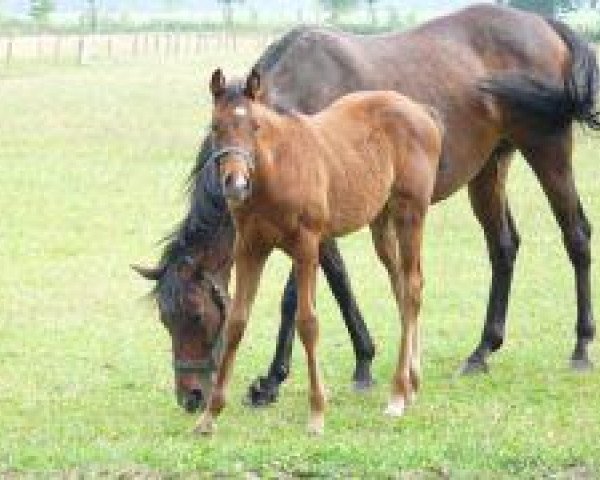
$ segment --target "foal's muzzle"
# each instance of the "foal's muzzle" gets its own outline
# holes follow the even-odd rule
[[[226,199],[235,201],[236,202],[240,202],[246,199],[250,194],[251,189],[250,186],[250,182],[248,178],[241,174],[232,172],[225,176],[222,181],[222,190]]]

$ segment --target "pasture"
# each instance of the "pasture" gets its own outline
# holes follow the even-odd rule
[[[378,348],[373,370],[378,383],[370,393],[356,395],[350,388],[353,357],[348,336],[323,278],[319,279],[318,310],[322,331],[319,351],[330,397],[325,436],[318,439],[306,437],[307,383],[303,352],[296,340],[292,375],[275,406],[255,411],[241,405],[247,385],[267,368],[274,348],[280,297],[290,263],[280,254],[270,259],[248,330],[238,356],[229,405],[219,420],[215,438],[201,439],[190,434],[196,419],[177,408],[173,394],[170,345],[152,303],[143,297],[151,286],[128,269],[131,262],[153,263],[161,252],[157,243],[181,217],[186,207],[185,182],[210,113],[208,77],[215,65],[243,73],[260,51],[204,53],[200,56],[161,62],[146,58],[125,62],[101,60],[84,66],[22,63],[0,70],[0,206],[1,213],[0,246],[0,472],[47,472],[92,475],[154,476],[181,473],[277,476],[455,478],[600,476],[600,371],[576,375],[567,366],[574,342],[575,298],[573,275],[555,223],[538,184],[521,158],[515,158],[509,181],[510,202],[522,239],[509,311],[507,345],[492,358],[490,375],[462,378],[455,373],[479,338],[487,299],[490,272],[483,236],[472,214],[464,191],[431,210],[426,229],[424,306],[422,316],[424,347],[424,385],[416,404],[398,422],[382,416],[396,354],[399,325],[385,272],[376,260],[367,231],[345,238],[341,244],[356,293]],[[599,139],[579,131],[574,162],[580,195],[592,225],[600,228]],[[592,286],[597,309],[600,271],[596,262],[592,269]],[[592,359],[600,366],[598,343],[591,348]],[[597,234],[591,243],[595,258],[600,254]]]

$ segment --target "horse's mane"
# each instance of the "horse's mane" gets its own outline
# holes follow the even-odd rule
[[[187,261],[187,257],[193,257],[195,252],[201,249],[208,248],[216,243],[226,234],[229,239],[233,231],[232,219],[229,214],[225,200],[221,192],[215,163],[204,163],[207,156],[208,143],[205,139],[198,153],[198,161],[202,160],[201,168],[194,167],[193,182],[190,186],[190,198],[189,211],[185,217],[168,236],[162,240],[165,244],[157,268],[161,273],[151,294],[164,303],[165,308],[173,307],[178,300],[181,289],[181,282],[178,277],[176,267]]]
[[[163,239],[165,243],[157,268],[160,274],[152,293],[166,307],[174,307],[180,296],[181,282],[174,267],[199,250],[208,247],[225,233],[231,238],[233,231],[232,220],[220,187],[215,163],[206,163],[211,154],[211,145],[207,136],[199,148],[195,164],[190,173],[187,182],[187,189],[190,199],[188,212],[183,221],[178,224],[171,234]],[[306,27],[299,27],[292,30],[270,45],[257,61],[255,67],[263,76],[273,69],[284,54],[295,41],[311,29]],[[228,82],[225,94],[227,99],[234,99],[243,94],[244,83],[240,80]],[[279,113],[292,115],[294,110],[277,104],[272,107]]]

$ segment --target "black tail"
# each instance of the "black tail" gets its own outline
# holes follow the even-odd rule
[[[594,51],[587,42],[566,25],[559,21],[548,19],[549,24],[565,42],[571,53],[571,63],[563,85],[542,79],[525,72],[517,72],[497,75],[483,80],[478,87],[483,91],[492,94],[511,106],[517,115],[532,119],[552,130],[563,128],[575,120],[595,130],[600,130],[600,113],[596,104],[600,87],[600,75],[597,59]]]

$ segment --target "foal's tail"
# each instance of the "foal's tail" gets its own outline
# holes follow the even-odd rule
[[[511,106],[517,114],[530,118],[535,118],[538,122],[551,130],[563,128],[575,120],[594,130],[600,130],[600,112],[597,105],[598,94],[600,89],[600,76],[597,58],[591,46],[568,26],[558,20],[546,19],[549,24],[563,40],[570,52],[571,62],[562,84],[542,79],[529,73],[519,72],[501,74],[484,79],[479,86],[480,90],[492,94]]]

